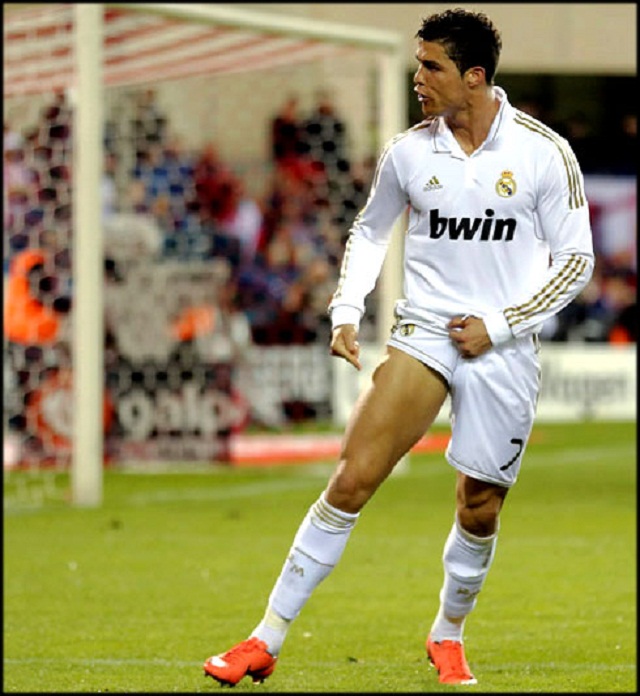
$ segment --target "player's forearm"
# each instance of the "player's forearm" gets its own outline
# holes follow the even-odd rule
[[[342,263],[339,281],[328,310],[331,316],[333,327],[344,324],[352,324],[358,327],[365,308],[365,298],[373,289],[380,274],[387,248],[387,243],[376,244],[358,232],[352,232],[347,243]]]
[[[559,312],[577,297],[590,280],[593,271],[594,259],[592,254],[575,252],[556,255],[544,278],[543,283],[527,300],[485,317],[485,324],[493,345],[499,345],[515,337],[519,337],[539,330],[541,324]]]

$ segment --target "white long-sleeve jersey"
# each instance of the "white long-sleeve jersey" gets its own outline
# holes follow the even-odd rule
[[[366,297],[373,289],[380,273],[394,223],[408,206],[409,218],[404,243],[404,297],[395,303],[398,318],[430,325],[436,333],[447,334],[446,325],[452,316],[470,314],[482,317],[494,346],[538,330],[543,322],[571,302],[590,279],[594,262],[591,230],[582,174],[568,142],[543,123],[510,105],[502,88],[493,88],[502,102],[484,144],[469,156],[463,152],[442,117],[427,120],[394,137],[386,146],[379,159],[368,200],[353,224],[344,253],[339,282],[329,307],[333,327],[347,323],[359,326]]]

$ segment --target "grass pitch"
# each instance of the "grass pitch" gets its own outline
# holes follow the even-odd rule
[[[290,631],[276,672],[260,687],[245,679],[235,689],[240,692],[441,692],[464,689],[479,692],[636,692],[636,424],[591,423],[535,427],[518,483],[507,498],[494,565],[465,632],[467,656],[479,685],[454,688],[442,686],[427,662],[423,643],[438,606],[442,547],[453,519],[453,471],[439,455],[412,455],[409,471],[390,478],[366,507],[336,570],[316,591]],[[5,476],[4,582],[4,692],[219,692],[220,687],[201,672],[203,660],[245,638],[259,619],[301,518],[322,490],[333,463],[254,469],[213,469],[205,473],[105,474],[105,504],[98,510],[72,508],[50,496],[36,504],[22,473]],[[52,490],[63,491],[66,483],[59,478]]]

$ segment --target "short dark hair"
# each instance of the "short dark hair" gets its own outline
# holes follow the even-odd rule
[[[473,12],[459,8],[430,15],[422,20],[422,26],[415,36],[425,41],[441,43],[448,56],[457,66],[461,75],[469,68],[479,66],[484,68],[487,84],[492,84],[497,67],[502,46],[500,34],[486,14]]]

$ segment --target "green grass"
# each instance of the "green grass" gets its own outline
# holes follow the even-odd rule
[[[107,472],[104,504],[100,509],[76,509],[52,497],[34,506],[18,473],[5,480],[4,579],[4,692],[219,692],[220,687],[201,673],[204,659],[246,637],[259,619],[301,518],[325,485],[332,463],[259,469],[213,469],[207,473],[132,474]],[[494,565],[465,631],[467,656],[479,682],[475,692],[636,692],[636,485],[635,423],[591,423],[536,427],[518,483],[507,499]],[[446,692],[425,659],[423,644],[435,612],[442,575],[441,549],[453,519],[453,471],[439,455],[412,456],[409,470],[388,480],[361,515],[340,565],[315,593],[291,629],[275,674],[258,688],[245,678],[235,689],[239,692]],[[65,480],[59,479],[53,492],[64,490]]]

